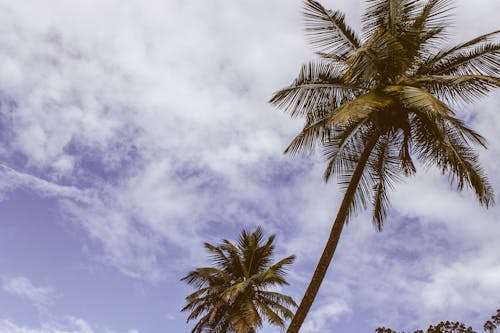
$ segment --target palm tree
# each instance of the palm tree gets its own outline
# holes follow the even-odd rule
[[[310,153],[319,145],[328,163],[324,175],[325,182],[335,175],[345,192],[325,248],[305,294],[287,331],[298,332],[315,298],[332,258],[344,225],[352,215],[369,203],[373,208],[373,222],[376,229],[381,231],[388,207],[388,189],[403,176],[412,176],[416,171],[415,158],[425,165],[436,165],[461,190],[465,187],[471,187],[481,204],[487,207],[494,202],[493,190],[479,164],[477,155],[470,145],[475,144],[485,147],[485,139],[456,117],[453,109],[458,103],[474,101],[500,85],[498,76],[500,44],[491,41],[499,31],[482,35],[462,44],[445,48],[439,45],[447,38],[446,29],[450,22],[451,0],[366,0],[366,11],[363,17],[362,39],[347,25],[341,12],[328,10],[316,1],[305,0],[304,9],[306,32],[321,59],[305,64],[293,84],[274,93],[270,103],[291,115],[305,118],[305,126],[286,149],[285,153]]]
[[[191,333],[207,332],[220,333],[230,332],[241,333],[254,333],[263,323],[262,317],[266,318],[269,323],[284,328],[286,320],[293,317],[293,313],[289,308],[298,306],[291,297],[277,292],[274,287],[288,284],[285,279],[286,271],[285,266],[293,263],[295,256],[289,256],[271,265],[274,248],[273,242],[276,235],[270,236],[267,241],[263,244],[263,230],[259,227],[253,233],[242,232],[236,245],[225,239],[218,247],[205,242],[205,247],[210,253],[210,260],[215,264],[211,267],[198,268],[181,279],[194,286],[197,290],[186,298],[187,304],[181,311],[190,311],[187,321],[201,317]]]

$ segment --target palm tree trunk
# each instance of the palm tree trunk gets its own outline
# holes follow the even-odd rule
[[[330,235],[312,278],[300,304],[288,328],[287,333],[298,333],[307,315],[321,285],[333,256],[339,240],[350,206],[369,157],[379,138],[379,134],[376,132],[372,134],[361,155],[351,179],[343,199],[331,230]]]

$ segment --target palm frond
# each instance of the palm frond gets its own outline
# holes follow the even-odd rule
[[[271,235],[268,239],[266,243],[262,244],[261,243],[263,239],[263,230],[259,227],[256,231],[251,234],[242,234],[242,237],[237,244],[242,255],[242,263],[246,271],[246,279],[260,272],[270,264],[274,249],[273,243],[276,235]]]
[[[198,320],[192,331],[193,333],[212,332],[216,333],[237,332],[253,332],[263,325],[261,314],[273,316],[269,321],[278,323],[277,316],[281,318],[281,323],[291,317],[288,307],[297,305],[291,297],[268,290],[277,286],[288,284],[285,278],[287,266],[293,263],[295,256],[289,256],[271,265],[274,246],[275,235],[271,235],[265,241],[263,229],[259,227],[254,232],[242,231],[236,245],[224,239],[218,247],[205,242],[205,247],[209,253],[209,259],[214,263],[214,267],[206,267],[198,268],[181,279],[198,289],[186,297],[187,304],[180,310],[190,312],[186,321]],[[264,303],[273,314],[256,306],[257,302]]]
[[[286,266],[290,265],[295,261],[295,256],[290,256],[281,260],[275,264],[264,270],[252,276],[251,278],[256,288],[265,288],[269,286],[278,285],[286,285],[289,283],[285,280],[285,276],[287,272]]]
[[[285,319],[289,319],[289,318],[293,317],[293,313],[290,309],[289,307],[297,307],[297,303],[296,305],[294,301],[293,304],[290,304],[284,305],[285,303],[275,301],[263,296],[256,297],[258,298],[256,299],[260,302],[267,305],[270,308],[276,313]]]
[[[263,322],[261,317],[255,304],[253,301],[245,301],[244,304],[243,309],[244,309],[243,313],[245,318],[245,320],[248,324],[248,326],[254,329],[254,330],[262,326]]]
[[[280,90],[275,93],[269,102],[276,107],[293,116],[300,116],[309,112],[314,109],[327,105],[335,107],[342,104],[356,96],[362,89],[347,81],[343,76],[344,69],[334,64],[328,63],[324,61],[312,61],[303,65],[298,76],[290,86]]]
[[[436,115],[447,116],[453,113],[449,107],[427,91],[421,88],[410,86],[395,85],[391,86],[384,87],[384,92],[391,96],[398,99],[401,104],[408,110],[417,110],[428,113],[430,115]]]
[[[447,122],[446,130],[448,141],[441,147],[447,155],[444,166],[443,171],[449,171],[450,177],[450,182],[456,183],[458,190],[462,190],[466,184],[470,186],[475,192],[477,198],[481,205],[488,207],[494,203],[494,195],[493,190],[484,172],[480,166],[477,153],[463,140],[463,131],[457,129],[452,123]]]
[[[450,121],[448,116],[444,119],[435,118],[430,120],[428,114],[416,112],[414,121],[412,121],[415,141],[415,150],[419,158],[428,165],[434,165],[450,176],[450,183],[456,184],[458,190],[462,190],[465,185],[470,186],[475,192],[476,196],[481,204],[487,207],[494,203],[494,197],[493,190],[479,164],[478,156],[466,141],[466,137],[482,142],[481,137],[476,137],[474,130],[468,129],[458,120]]]
[[[390,107],[394,103],[393,99],[386,95],[374,90],[346,103],[327,116],[328,121],[336,125],[342,125],[356,120],[368,118],[375,113],[380,112]]]
[[[381,29],[374,31],[370,38],[359,48],[355,51],[347,61],[349,66],[345,76],[351,81],[359,83],[362,82],[366,86],[371,87],[376,83],[384,83],[404,73],[407,69],[411,62],[407,54],[404,46],[391,34]]]
[[[403,175],[408,177],[413,175],[417,172],[411,155],[412,139],[410,128],[410,125],[408,119],[408,114],[407,116],[407,120],[405,124],[401,128],[401,146],[399,152],[399,159],[401,164],[401,168]]]
[[[249,286],[250,286],[250,282],[248,280],[244,280],[244,281],[239,282],[231,286],[226,290],[224,292],[221,296],[223,300],[227,303],[231,305],[236,299],[240,294],[244,293]]]
[[[378,231],[382,230],[384,221],[387,214],[387,209],[389,205],[388,191],[393,187],[394,182],[401,180],[401,163],[398,157],[398,153],[395,149],[394,142],[394,133],[390,132],[386,132],[380,139],[374,151],[374,157],[370,162],[369,167],[373,185],[373,197],[372,201],[373,205],[373,224]]]
[[[312,153],[317,145],[324,141],[329,140],[331,136],[332,126],[329,122],[328,114],[333,111],[327,109],[319,108],[314,110],[314,112],[309,113],[304,128],[291,142],[284,151],[285,155],[289,153],[293,155],[301,154],[306,155]]]
[[[217,305],[212,310],[209,314],[207,325],[210,329],[210,332],[215,331],[219,328],[224,325],[224,321],[228,320],[230,316],[229,316],[228,312],[229,308],[226,304],[222,302],[218,302]]]
[[[346,62],[348,58],[346,58],[343,56],[337,55],[332,53],[320,52],[316,52],[316,55],[320,57],[320,59],[329,63],[336,66],[343,68],[346,66]]]
[[[417,71],[417,74],[446,74],[444,70],[447,66],[451,66],[458,62],[458,63],[465,62],[470,58],[476,62],[480,61],[481,57],[490,58],[492,52],[493,53],[498,52],[498,44],[490,42],[493,38],[500,33],[500,29],[493,32],[487,33],[455,46],[441,51],[433,55],[429,56],[421,62]],[[475,72],[467,74],[485,74],[490,75],[486,72]],[[436,68],[443,71],[443,72],[436,72]]]
[[[314,0],[305,0],[306,29],[324,64],[304,67],[294,84],[277,92],[270,102],[293,116],[304,116],[305,126],[286,148],[285,153],[311,153],[318,146],[327,163],[324,175],[325,182],[335,175],[340,186],[345,192],[329,240],[307,292],[290,326],[291,331],[298,332],[315,296],[333,255],[343,223],[348,222],[351,216],[371,203],[373,207],[373,223],[378,230],[382,229],[389,205],[388,193],[395,182],[416,172],[414,157],[426,165],[437,166],[459,190],[468,187],[472,188],[480,203],[487,207],[494,202],[493,190],[471,145],[476,144],[486,147],[485,139],[456,117],[452,108],[455,102],[471,102],[499,86],[500,46],[494,39],[500,31],[484,34],[464,43],[448,48],[442,47],[451,18],[453,0],[366,0],[366,11],[362,19],[362,42],[346,25],[342,13],[327,10]],[[259,283],[267,288],[267,283],[279,284],[284,280],[272,270],[266,270],[258,277]]]
[[[372,137],[378,136],[372,127],[362,127],[355,133],[351,133],[346,141],[338,140],[333,140],[324,144],[323,153],[328,162],[324,175],[325,180],[329,179],[331,175],[335,175],[341,188],[347,191],[351,182],[353,176],[360,163],[367,163],[361,161],[361,156],[365,151],[370,150],[370,155],[373,147],[369,147],[369,142],[374,142]],[[358,185],[354,189],[353,195],[346,220],[347,223],[350,216],[354,215],[361,210],[366,208],[369,201],[371,190],[371,181],[367,167],[361,173]],[[377,139],[375,139],[374,146]]]
[[[357,121],[353,121],[346,125],[337,127],[333,133],[331,139],[327,141],[323,144],[322,151],[323,155],[328,162],[323,177],[327,183],[332,175],[341,175],[345,170],[352,170],[361,153],[360,148],[366,135],[369,130],[366,124],[366,119],[358,119]]]
[[[213,304],[210,304],[212,303],[207,301],[205,302],[194,302],[188,305],[192,305],[190,307],[186,306],[182,309],[182,311],[186,311],[190,310],[190,313],[187,319],[187,321],[193,320],[197,318],[201,315],[205,316],[207,314],[213,309]]]
[[[416,33],[416,37],[414,41],[412,53],[409,55],[414,58],[413,60],[414,70],[417,70],[421,66],[422,60],[421,58],[433,50],[437,48],[441,48],[442,41],[448,37],[446,33],[444,28],[436,28],[434,29],[429,29],[425,31],[420,31]]]
[[[304,0],[304,12],[306,31],[312,45],[318,48],[321,53],[333,54],[340,59],[345,61],[356,49],[360,47],[361,43],[355,33],[345,22],[345,15],[338,11],[333,11],[327,10],[319,3],[313,0]]]
[[[256,304],[260,312],[262,312],[270,324],[280,327],[284,327],[286,322],[282,319],[280,315],[279,315],[264,302],[262,302],[258,300],[256,300]]]
[[[307,120],[305,127],[299,135],[295,137],[284,152],[295,154],[312,152],[317,144],[331,141],[335,136],[335,127],[347,124],[358,123],[362,120],[367,118],[374,113],[379,112],[389,107],[394,102],[391,98],[376,91],[372,91],[346,103],[335,110],[312,113]]]
[[[203,316],[197,323],[191,332],[194,333],[201,333],[203,332],[205,327],[209,326],[208,322],[209,318],[209,317],[208,313],[207,315]]]
[[[453,128],[456,132],[464,142],[469,141],[475,144],[482,146],[483,148],[487,148],[487,143],[485,138],[471,128],[467,127],[463,121],[451,116],[446,118],[446,120]]]
[[[379,29],[387,32],[396,37],[400,31],[404,31],[414,17],[414,12],[418,1],[412,0],[365,0],[366,6],[365,13],[362,18],[363,27],[362,28],[364,36],[366,37],[370,36],[373,32]]]
[[[257,299],[271,308],[281,316],[286,319],[293,317],[293,313],[289,308],[290,306],[297,307],[297,304],[290,304],[286,306],[283,303],[272,300],[266,297],[261,296]]]
[[[287,266],[292,265],[296,258],[295,254],[282,259],[273,265],[268,268],[268,270],[272,271],[276,275],[284,278],[285,275],[287,270]]]
[[[266,303],[268,301],[282,305],[288,306],[297,307],[297,305],[293,298],[287,295],[285,295],[275,291],[265,290],[257,290],[256,292],[260,297],[264,297],[266,299]]]
[[[409,59],[412,59],[412,72],[418,69],[421,61],[421,57],[426,55],[432,50],[436,48],[441,48],[440,44],[447,36],[446,29],[450,24],[452,1],[448,0],[431,0],[424,3],[420,1],[413,9],[411,22],[406,25],[404,32],[400,34],[399,40],[405,47]]]
[[[226,314],[224,314],[218,321],[217,326],[216,324],[210,332],[213,333],[227,333],[232,332],[234,331],[230,330],[230,322],[231,324],[230,317]]]
[[[213,291],[213,288],[211,287],[205,287],[200,289],[199,289],[195,292],[187,296],[186,298],[189,302],[193,302],[202,299],[204,295],[209,294],[212,289]],[[205,297],[210,297],[210,295],[208,296],[204,296]]]
[[[454,57],[458,54],[463,54],[463,53],[471,50],[471,48],[476,48],[481,46],[481,44],[485,45],[491,41],[493,37],[500,33],[500,30],[498,30],[493,32],[481,35],[470,40],[466,42],[462,43],[450,48],[440,51],[436,54],[429,56],[425,59],[421,59],[423,60],[418,69],[417,74],[428,74],[438,63],[446,61],[446,59],[450,57]]]
[[[227,268],[234,276],[243,277],[247,275],[247,269],[242,261],[240,249],[231,242],[227,240],[223,240],[220,247],[223,251],[227,252],[230,259],[230,264],[228,264]]]
[[[216,268],[210,267],[205,267],[203,268],[199,268],[191,272],[180,280],[192,285],[197,288],[203,287],[207,285],[220,283],[229,279],[230,279],[228,275],[224,272]]]
[[[495,88],[500,87],[500,79],[497,77],[482,75],[424,75],[408,80],[409,84],[419,86],[424,88],[437,97],[450,103],[455,103],[458,101],[462,101],[466,103],[470,103],[485,95]]]
[[[500,44],[487,43],[479,46],[471,50],[447,57],[435,65],[428,73],[432,75],[452,75],[456,74],[461,75],[474,75],[478,74],[490,76],[498,76],[500,64]]]
[[[231,261],[230,259],[224,252],[221,248],[208,243],[204,243],[204,247],[210,252],[209,259],[216,264],[216,267],[227,272],[232,267],[228,267]]]
[[[444,28],[450,25],[452,16],[451,12],[454,10],[453,4],[453,0],[429,0],[424,4],[420,6],[418,14],[414,19],[412,24],[412,28],[416,31],[427,31]]]
[[[253,302],[244,302],[233,307],[235,315],[232,325],[233,329],[237,332],[254,332],[254,329],[262,326],[262,320]]]

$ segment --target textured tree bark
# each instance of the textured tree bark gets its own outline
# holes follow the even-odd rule
[[[369,157],[379,138],[379,135],[376,131],[372,136],[365,147],[361,155],[355,170],[353,174],[347,189],[332,227],[329,238],[324,249],[312,278],[300,304],[287,330],[287,333],[298,333],[310,309],[328,269],[338,243],[347,215],[350,206]]]

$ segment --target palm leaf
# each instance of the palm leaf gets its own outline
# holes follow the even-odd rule
[[[368,37],[375,31],[380,29],[389,33],[395,37],[397,36],[398,32],[404,31],[406,26],[408,26],[414,15],[412,15],[416,7],[417,1],[413,0],[366,0],[366,9],[362,19],[364,36]]]
[[[261,309],[255,305],[262,302],[271,312],[264,310],[262,314],[272,316],[268,321],[282,327],[285,320],[291,317],[291,311],[286,308],[297,305],[291,297],[267,290],[276,286],[288,284],[285,279],[286,267],[294,261],[295,256],[289,256],[271,265],[274,246],[275,235],[271,235],[264,242],[264,233],[261,227],[252,232],[242,231],[236,245],[227,240],[222,240],[222,244],[216,246],[208,243],[204,244],[215,267],[204,267],[196,269],[181,279],[198,289],[186,297],[187,304],[180,310],[189,312],[187,321],[198,319],[192,333],[212,332],[216,333],[237,332],[255,333],[256,329],[262,326]]]
[[[354,121],[367,118],[375,113],[380,112],[390,107],[395,102],[392,98],[375,90],[346,103],[330,114],[326,116],[327,121],[337,125],[342,125]]]
[[[412,28],[416,31],[426,31],[443,28],[449,26],[451,17],[452,17],[451,12],[454,8],[452,5],[453,1],[447,0],[429,0],[424,4],[420,6],[420,10],[418,14],[415,18],[412,24]]]
[[[419,110],[419,112],[424,112],[432,116],[438,115],[442,116],[446,116],[453,113],[449,107],[427,91],[421,88],[410,86],[398,86],[394,85],[392,86],[388,86],[384,88],[384,92],[391,96],[398,99],[401,104],[408,110]]]
[[[427,57],[420,65],[417,74],[426,74],[430,73],[433,68],[438,64],[445,61],[449,58],[457,57],[457,54],[462,54],[466,52],[470,51],[471,48],[476,48],[481,46],[481,43],[485,44],[489,42],[495,36],[500,33],[500,30],[498,30],[493,32],[481,35],[466,42],[457,45],[439,52],[437,54]]]
[[[449,103],[454,103],[458,101],[463,101],[467,103],[470,103],[483,96],[495,88],[500,87],[500,79],[496,77],[481,75],[425,75],[409,80],[409,84],[416,85],[424,88],[441,99],[445,100]]]
[[[448,117],[444,119],[431,119],[427,113],[416,113],[413,127],[415,142],[415,150],[422,161],[429,165],[435,165],[450,177],[450,183],[456,184],[458,190],[462,190],[466,184],[471,187],[475,192],[478,199],[481,204],[487,207],[494,203],[494,196],[492,188],[479,164],[477,155],[474,151],[467,143],[464,136],[474,137],[475,132],[469,129],[466,130],[464,125],[457,120],[449,121]]]
[[[411,150],[412,139],[409,122],[407,121],[405,125],[401,129],[401,146],[399,152],[399,158],[401,165],[401,169],[404,175],[408,177],[413,175],[417,172],[410,152]]]
[[[432,75],[451,75],[455,74],[464,75],[470,75],[481,74],[490,76],[494,76],[498,75],[498,69],[500,66],[500,44],[494,44],[490,43],[488,44],[481,45],[471,50],[448,57],[435,65],[428,73]]]
[[[292,141],[287,147],[284,152],[285,154],[289,153],[293,155],[300,154],[304,154],[304,155],[312,153],[317,144],[328,140],[331,138],[332,124],[329,123],[329,118],[327,117],[330,111],[327,109],[320,108],[313,110],[316,112],[311,112],[308,117],[304,128]]]
[[[261,300],[256,300],[256,304],[260,312],[262,312],[268,321],[270,323],[276,326],[280,327],[284,327],[285,325],[285,321],[264,302],[259,301]]]
[[[370,38],[359,48],[355,51],[347,61],[349,66],[345,76],[351,81],[355,82],[360,86],[362,81],[364,86],[371,87],[376,83],[383,83],[396,77],[404,73],[407,69],[411,62],[407,55],[405,48],[397,38],[384,30],[379,29],[374,31]]]
[[[237,297],[246,291],[246,290],[250,285],[249,279],[235,284],[228,288],[221,296],[224,301],[229,304],[231,304],[235,301]]]
[[[387,209],[389,205],[388,193],[389,189],[393,187],[393,183],[400,180],[401,164],[393,145],[394,138],[393,133],[389,132],[383,135],[375,149],[374,157],[369,166],[372,177],[373,185],[373,224],[378,231],[381,231],[383,226],[383,222],[387,214]]]
[[[454,117],[447,117],[446,120],[449,124],[449,125],[453,127],[456,132],[456,135],[460,136],[461,140],[465,141],[469,141],[475,144],[482,146],[483,148],[487,148],[486,139],[478,133],[472,129],[466,126],[464,122]]]
[[[356,49],[360,47],[361,43],[355,33],[345,22],[345,15],[338,11],[330,11],[325,9],[322,5],[315,1],[311,0],[304,0],[304,12],[306,32],[312,44],[319,49],[320,53],[334,54],[339,59],[345,61]]]
[[[359,147],[363,144],[363,140],[367,131],[366,125],[367,119],[358,119],[357,121],[353,121],[345,126],[338,126],[331,139],[323,144],[323,155],[328,162],[328,164],[323,176],[325,182],[328,182],[331,176],[339,174],[347,169],[351,170],[355,167],[355,163],[359,158],[359,154],[361,154]]]
[[[336,175],[339,184],[342,189],[347,190],[363,152],[367,149],[367,143],[370,137],[377,135],[373,128],[359,127],[357,131],[345,136],[349,138],[345,141],[339,140],[333,140],[324,144],[323,151],[323,156],[328,160],[328,165],[323,176],[327,181],[332,175]],[[368,169],[364,169],[360,177],[359,183],[354,190],[354,196],[351,202],[346,220],[347,223],[350,216],[354,215],[362,209],[366,209],[370,194],[370,178],[368,173]]]
[[[322,61],[312,61],[303,65],[298,76],[290,86],[275,93],[269,102],[276,107],[293,116],[303,115],[307,113],[311,110],[326,105],[339,105],[359,94],[360,88],[345,80],[343,76],[343,69],[336,65]]]
[[[258,299],[261,303],[262,302],[268,306],[276,312],[281,316],[286,319],[293,317],[293,313],[289,308],[290,306],[297,307],[297,304],[290,304],[286,306],[282,303],[268,298],[263,296],[259,296]]]

